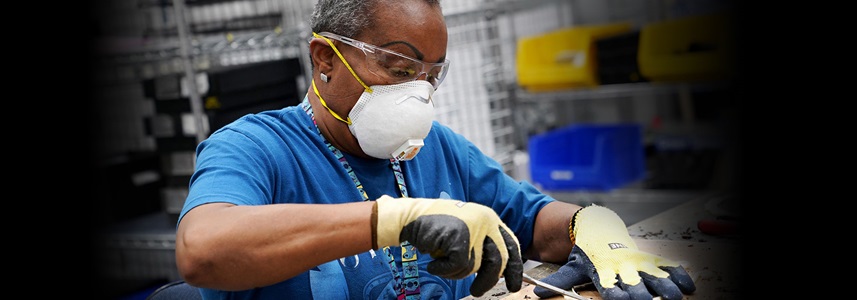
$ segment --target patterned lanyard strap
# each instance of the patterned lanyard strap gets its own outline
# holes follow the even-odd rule
[[[398,294],[398,299],[402,299],[411,300],[420,299],[420,289],[417,259],[417,249],[406,241],[401,244],[402,251],[401,256],[402,257],[403,277],[398,273],[390,247],[385,247],[382,249],[386,256],[393,276],[395,280],[395,289]],[[317,133],[321,136],[329,150],[333,153],[338,160],[345,169],[358,190],[364,198],[364,201],[368,201],[369,197],[365,191],[362,184],[340,150],[336,148],[322,136],[319,130],[310,105],[306,97],[300,105],[311,118],[317,130]],[[395,159],[390,159],[392,169],[402,197],[408,197],[408,194],[401,166],[399,161]]]

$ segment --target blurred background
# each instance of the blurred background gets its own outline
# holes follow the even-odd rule
[[[733,213],[737,212],[740,186],[740,94],[735,85],[738,78],[737,9],[727,0],[446,0],[442,2],[449,30],[450,73],[434,97],[438,120],[471,140],[516,179],[529,181],[559,200],[584,205],[595,203],[613,208],[629,226],[686,202],[702,198],[715,198]],[[94,172],[94,252],[97,275],[110,282],[103,296],[110,299],[142,299],[156,287],[179,278],[174,264],[175,226],[194,167],[194,147],[215,130],[245,114],[297,104],[307,90],[309,21],[315,0],[96,0],[91,9],[95,17],[92,70],[92,159]]]

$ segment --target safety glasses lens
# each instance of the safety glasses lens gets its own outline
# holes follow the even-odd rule
[[[403,82],[416,79],[425,74],[425,79],[437,88],[445,75],[447,67],[443,65],[435,65],[426,71],[427,64],[419,61],[391,53],[376,49],[372,52],[365,52],[369,63],[369,69],[375,74],[389,79],[395,82]]]
[[[427,79],[435,86],[435,89],[441,83],[445,76],[448,69],[448,67],[444,65],[435,65],[428,73]]]
[[[374,55],[368,55],[374,63],[369,65],[376,74],[398,81],[412,79],[422,70],[422,64],[413,60],[381,51],[375,51]]]

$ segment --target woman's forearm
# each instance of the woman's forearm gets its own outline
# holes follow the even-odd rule
[[[581,208],[580,206],[568,203],[558,201],[554,201],[542,208],[536,218],[532,245],[524,254],[526,258],[544,262],[560,263],[564,265],[573,246],[569,237],[569,223],[575,212]]]
[[[176,242],[176,258],[179,271],[184,280],[195,286],[227,290],[243,290],[277,283],[297,275],[313,267],[332,260],[368,251],[372,244],[370,217],[372,208],[372,202],[341,204],[282,204],[255,206],[237,206],[225,203],[210,203],[194,208],[184,216],[178,227]]]

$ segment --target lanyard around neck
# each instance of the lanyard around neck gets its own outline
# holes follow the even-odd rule
[[[403,272],[404,276],[401,276],[396,267],[394,257],[391,252],[390,247],[385,247],[382,249],[386,256],[395,281],[395,290],[397,291],[399,299],[419,299],[420,288],[419,287],[419,277],[417,261],[417,249],[407,241],[401,244],[401,252]],[[335,147],[326,139],[323,136],[318,128],[311,106],[306,97],[300,105],[312,120],[317,132],[321,137],[330,151],[334,154],[337,159],[344,168],[363,197],[364,202],[370,200],[361,183],[353,170],[340,150]],[[399,161],[395,159],[390,159],[392,169],[400,192],[403,197],[408,197],[407,187],[405,183],[403,172]]]

